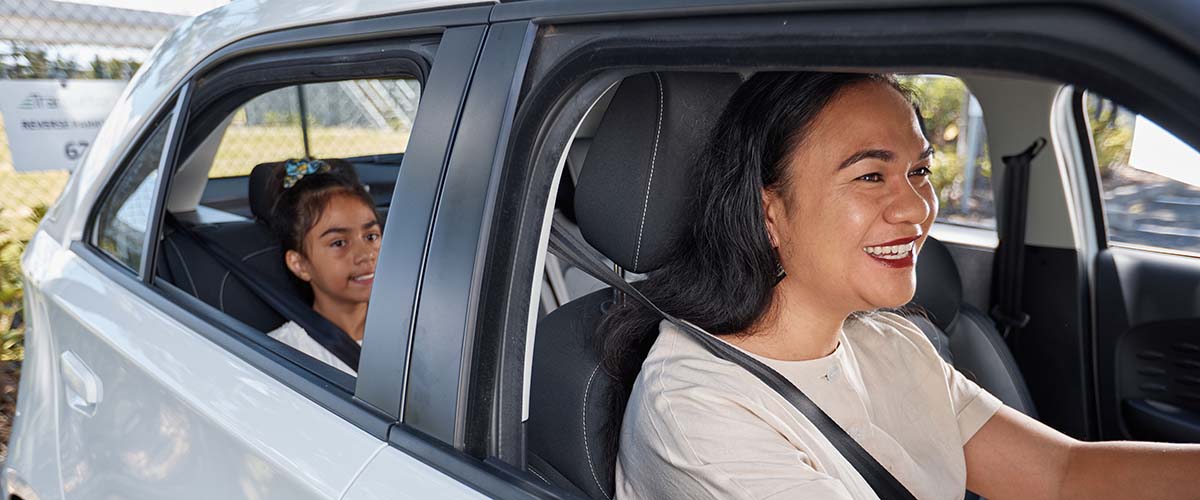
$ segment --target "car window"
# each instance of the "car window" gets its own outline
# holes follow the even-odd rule
[[[1085,97],[1087,120],[1092,139],[1094,156],[1098,170],[1110,243],[1135,245],[1200,254],[1200,152],[1150,120],[1129,110],[1110,100],[1089,92]]]
[[[261,95],[247,102],[235,111],[222,139],[209,177],[247,176],[256,164],[291,158],[347,158],[380,154],[404,153],[420,97],[420,83],[414,79],[364,79],[297,85],[281,88]]]
[[[160,122],[123,171],[121,176],[112,187],[97,212],[93,243],[102,251],[135,272],[140,268],[158,179],[160,162],[171,118],[169,116]]]
[[[922,117],[928,138],[935,151],[931,179],[937,193],[940,205],[937,221],[947,223],[994,230],[996,226],[990,161],[988,155],[987,140],[981,107],[962,80],[954,77],[939,75],[909,75],[901,77],[901,83],[913,90],[919,103]]]

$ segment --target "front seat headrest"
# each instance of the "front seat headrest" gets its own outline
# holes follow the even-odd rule
[[[741,81],[735,73],[654,72],[631,76],[621,82],[600,124],[590,148],[576,187],[575,208],[578,225],[586,240],[624,269],[640,273],[659,268],[668,256],[672,243],[688,230],[685,218],[693,188],[691,167],[706,144],[712,128],[728,100]]]
[[[917,281],[916,290],[912,303],[922,307],[928,313],[933,324],[946,331],[958,313],[962,302],[962,284],[959,272],[953,257],[945,245],[932,237],[927,237],[917,257],[916,269]]]

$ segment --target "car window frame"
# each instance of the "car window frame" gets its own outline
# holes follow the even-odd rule
[[[249,37],[224,48],[192,68],[155,113],[156,118],[145,122],[122,154],[89,211],[81,240],[70,242],[72,251],[142,299],[243,360],[367,432],[386,442],[399,410],[385,411],[358,397],[354,389],[348,390],[295,362],[298,357],[249,339],[266,336],[229,316],[226,322],[204,310],[208,305],[155,276],[153,259],[144,259],[138,270],[132,270],[92,244],[97,213],[120,178],[127,173],[131,161],[165,116],[174,110],[182,114],[172,115],[173,122],[160,164],[150,228],[144,246],[151,246],[149,255],[155,255],[158,249],[165,210],[165,199],[187,135],[188,114],[197,80],[210,71],[242,56],[276,50],[302,51],[313,46],[379,40],[440,38],[453,29],[486,21],[487,8],[475,6],[409,13],[400,13],[368,19],[301,27]],[[398,385],[384,374],[376,375],[365,367],[359,371],[359,387],[365,379],[382,386]],[[407,341],[394,345],[404,349],[397,355],[385,357],[390,361],[403,360],[394,370],[407,371]],[[420,255],[424,256],[426,237],[420,237]],[[474,68],[476,51],[472,51],[467,64]],[[458,122],[456,106],[449,113],[453,122]],[[401,166],[397,183],[402,183],[405,169]],[[429,79],[421,81],[422,89],[428,88]],[[436,56],[427,66],[437,68]],[[380,272],[381,281],[387,281],[388,274]],[[408,151],[414,151],[414,144],[410,142]]]
[[[491,276],[493,288],[481,290],[508,308],[503,311],[483,311],[503,324],[490,326],[504,330],[506,338],[502,354],[504,365],[515,366],[528,350],[524,344],[528,308],[537,306],[523,302],[532,283],[528,278],[534,275],[542,211],[549,195],[547,177],[560,157],[572,123],[558,122],[564,113],[582,113],[610,81],[600,82],[606,66],[613,72],[628,74],[636,67],[654,70],[703,67],[712,70],[722,67],[772,66],[760,56],[743,55],[744,64],[721,64],[714,54],[705,62],[692,57],[687,63],[656,57],[653,52],[668,52],[669,48],[645,48],[635,56],[636,64],[620,61],[612,35],[598,32],[605,22],[617,19],[631,24],[658,16],[671,16],[671,6],[637,12],[632,6],[614,7],[610,12],[589,1],[566,5],[535,1],[498,5],[492,20],[533,18],[540,28],[590,23],[598,28],[580,45],[601,46],[604,52],[593,51],[588,59],[568,57],[578,47],[571,47],[570,34],[554,29],[557,47],[535,49],[534,59],[541,65],[529,68],[518,117],[526,122],[516,124],[505,162],[505,181],[519,184],[502,193],[496,213],[505,213],[508,221],[494,220],[493,234],[505,234],[510,242],[493,241],[493,251],[512,259],[495,265],[505,276]],[[969,25],[975,29],[1051,36],[1048,45],[1035,48],[1007,46],[1003,36],[964,39],[962,29],[947,30],[947,19],[914,23],[928,29],[938,25],[964,44],[930,58],[899,57],[904,51],[888,43],[883,33],[896,33],[895,25],[882,31],[874,40],[891,54],[869,54],[859,46],[842,53],[841,67],[885,67],[891,70],[945,71],[954,72],[979,66],[1026,75],[1060,75],[1063,82],[1081,78],[1096,81],[1117,70],[1088,58],[1088,50],[1096,50],[1095,41],[1083,30],[1053,30],[1046,18],[1036,18],[1038,12],[1049,12],[1113,29],[1122,37],[1143,42],[1145,35],[1132,19],[1101,16],[1085,8],[1069,7],[1050,9],[1017,5],[988,7],[1011,15],[989,19],[982,13],[971,16]],[[1158,71],[1159,80],[1150,89],[1138,88],[1130,78],[1116,78],[1113,92],[1137,95],[1140,100],[1165,108],[1166,104],[1154,100],[1153,93],[1163,91],[1163,83],[1178,85]],[[1012,50],[1048,55],[1086,69],[1081,76],[1066,76],[1064,68],[1053,68],[1047,60],[1028,62],[1014,56]],[[518,379],[492,380],[492,400],[519,397],[513,391],[522,381]],[[520,422],[502,420],[503,414],[495,411],[490,426],[520,433]],[[825,54],[825,64],[832,58],[829,43],[812,43],[803,53]],[[488,444],[495,451],[521,439],[492,434]],[[980,49],[1004,56],[981,65],[982,56],[965,52]],[[885,12],[865,13],[856,12],[843,15],[876,20],[889,15]],[[803,56],[794,54],[786,64],[797,68],[805,65]],[[771,18],[777,27],[784,7],[763,7],[776,15]],[[1106,47],[1108,57],[1119,53],[1127,55],[1128,47]],[[496,453],[496,456],[523,456],[524,449]],[[627,25],[618,30],[628,40],[636,36]],[[736,21],[724,20],[730,27],[756,17],[746,16]],[[862,32],[875,23],[853,26],[855,32]],[[953,9],[929,7],[927,11],[944,13]],[[705,13],[721,12],[722,6],[710,6]],[[868,65],[864,60],[873,58],[887,60]],[[715,31],[726,32],[719,27],[707,32],[715,40]],[[814,11],[834,8],[827,5],[808,9]],[[808,11],[791,19],[802,22]],[[1175,120],[1192,120],[1176,112]],[[1013,17],[1035,22],[1014,23]],[[1185,89],[1180,95],[1200,96]],[[921,30],[906,33],[915,39]],[[543,35],[539,32],[537,45],[543,43]],[[1081,40],[1084,48],[1070,44]],[[699,17],[688,22],[703,23]],[[952,63],[940,62],[947,59],[957,59]],[[852,61],[844,57],[853,52]],[[664,31],[658,37],[669,37]]]

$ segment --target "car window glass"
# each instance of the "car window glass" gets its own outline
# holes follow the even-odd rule
[[[298,85],[278,89],[258,96],[238,108],[224,134],[209,175],[214,178],[248,175],[255,165],[290,158],[347,158],[380,154],[404,153],[420,97],[420,83],[414,79],[363,79]]]
[[[142,254],[149,223],[159,174],[158,170],[170,121],[168,117],[161,121],[155,130],[140,148],[109,192],[108,197],[99,208],[95,222],[94,244],[104,252],[132,270],[140,269]]]
[[[937,193],[940,206],[937,218],[938,222],[995,230],[995,212],[992,187],[992,171],[988,153],[986,133],[981,106],[961,79],[940,75],[908,75],[901,77],[901,83],[915,92],[928,138],[935,151],[931,179]]]
[[[1099,173],[1109,241],[1113,243],[1138,245],[1176,251],[1200,253],[1200,152],[1150,120],[1096,94],[1088,93],[1085,97],[1087,118],[1094,148],[1094,156]]]

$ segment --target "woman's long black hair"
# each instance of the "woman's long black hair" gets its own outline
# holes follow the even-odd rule
[[[716,335],[751,334],[769,313],[777,277],[777,254],[768,237],[762,203],[763,189],[781,192],[789,179],[785,167],[793,149],[802,147],[814,120],[840,90],[857,83],[876,82],[889,85],[911,100],[911,94],[890,75],[837,73],[757,73],[738,88],[728,102],[696,164],[696,188],[690,229],[674,246],[672,256],[664,266],[650,273],[639,287],[660,309]],[[635,378],[658,334],[661,316],[630,299],[610,310],[597,331],[603,369],[619,384],[610,403],[612,419],[606,429],[611,458],[615,457],[621,419]]]

